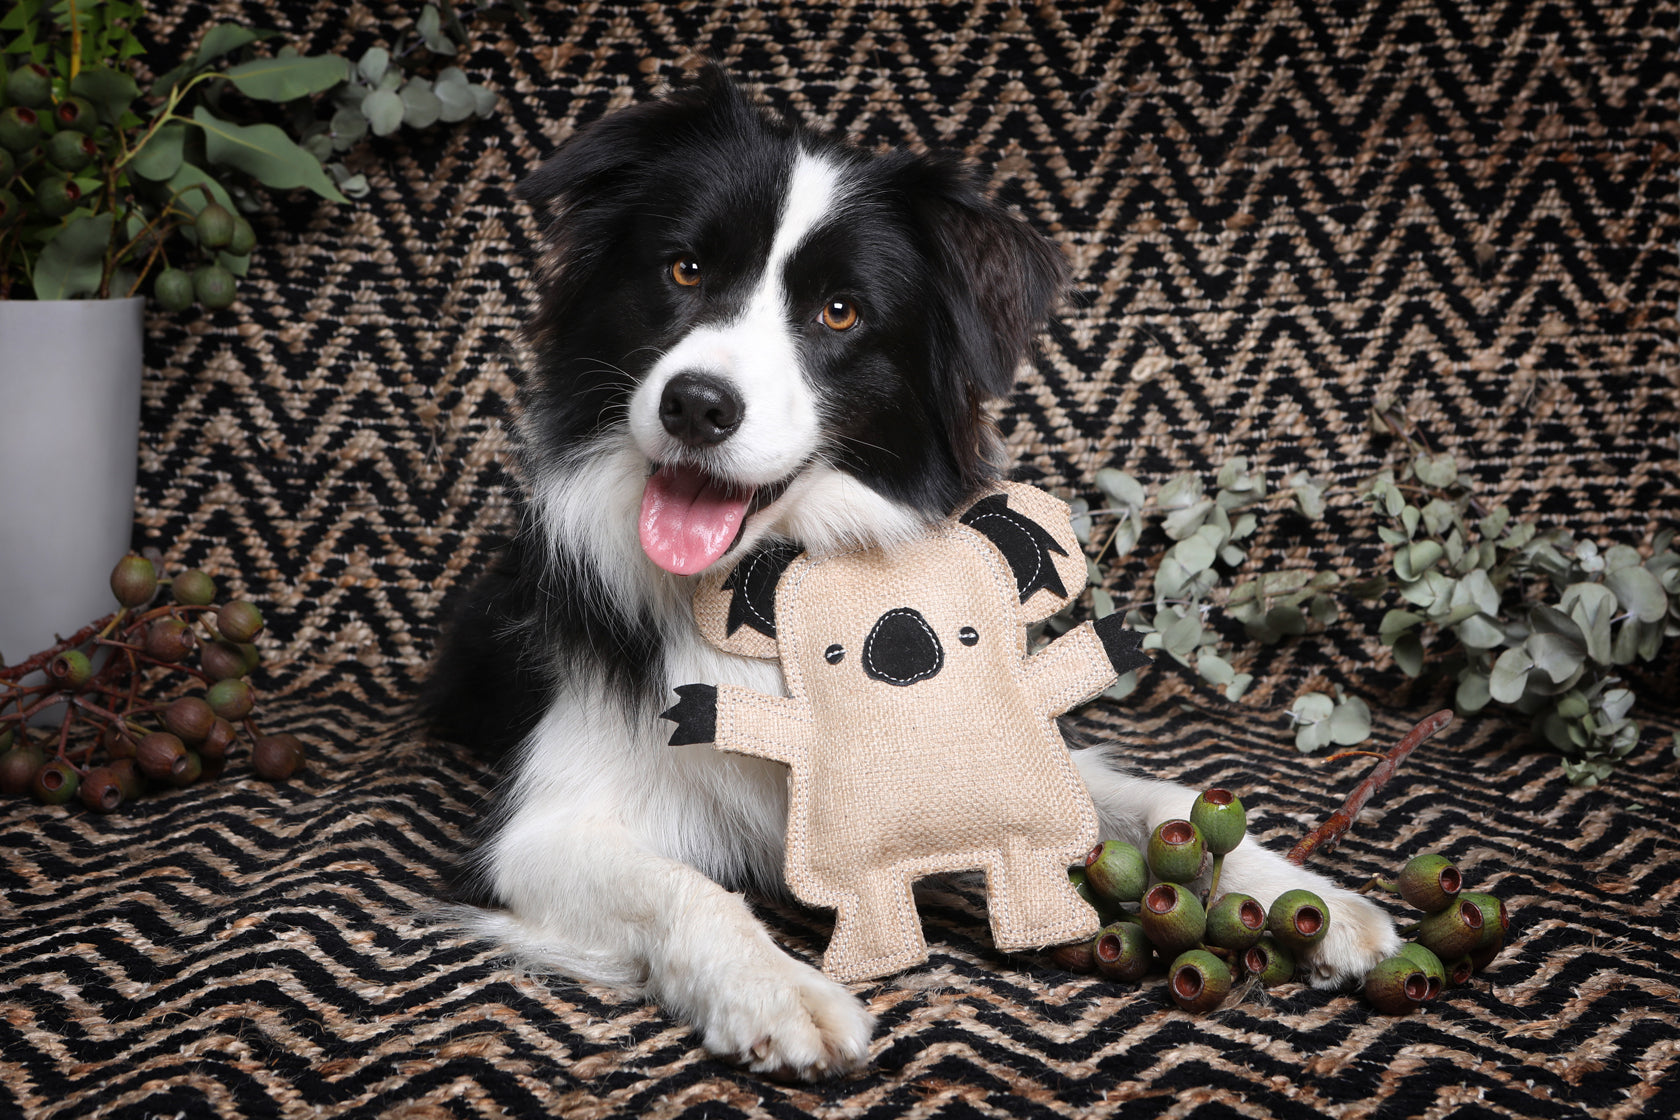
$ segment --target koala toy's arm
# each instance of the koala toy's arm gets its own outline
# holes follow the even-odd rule
[[[711,742],[720,750],[766,758],[792,766],[807,759],[812,737],[812,722],[808,706],[790,698],[768,696],[733,684],[716,686],[693,684],[676,687],[679,701],[660,716],[678,724],[668,741],[672,745]]]
[[[1151,664],[1151,659],[1141,650],[1141,635],[1124,627],[1121,617],[1116,614],[1075,627],[1024,661],[1024,672],[1029,694],[1048,718],[1062,714],[1115,682],[1119,674]]]

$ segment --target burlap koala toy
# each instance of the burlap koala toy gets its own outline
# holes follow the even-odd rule
[[[913,543],[813,557],[778,545],[751,555],[731,572],[703,581],[695,596],[696,616],[706,637],[728,652],[780,660],[789,696],[778,698],[733,685],[684,684],[666,718],[678,723],[671,744],[713,742],[718,749],[777,760],[791,767],[785,874],[793,894],[808,904],[838,911],[823,970],[840,981],[873,978],[922,962],[928,955],[910,886],[932,873],[985,869],[994,942],[1005,950],[1036,948],[1090,936],[1100,927],[1095,913],[1071,888],[1065,870],[1096,842],[1098,820],[1053,718],[1098,693],[1125,671],[1150,661],[1117,616],[1078,626],[1029,657],[1025,627],[1055,613],[1083,589],[1087,571],[1063,502],[1030,486],[1006,485]]]

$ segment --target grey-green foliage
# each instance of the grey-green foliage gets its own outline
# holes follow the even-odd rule
[[[1092,611],[1100,618],[1123,608],[1128,626],[1144,635],[1144,648],[1162,650],[1233,701],[1240,699],[1253,681],[1250,673],[1237,673],[1225,651],[1229,647],[1209,618],[1221,608],[1243,625],[1250,636],[1271,643],[1333,620],[1337,615],[1336,603],[1326,593],[1340,582],[1335,574],[1293,568],[1239,579],[1249,557],[1242,543],[1253,534],[1263,513],[1289,503],[1314,521],[1323,515],[1323,483],[1304,472],[1293,473],[1273,495],[1263,473],[1253,471],[1240,456],[1221,466],[1210,490],[1202,476],[1185,472],[1168,479],[1152,495],[1136,477],[1114,467],[1098,471],[1096,481],[1108,504],[1094,510],[1083,499],[1073,502],[1074,528],[1082,543],[1090,545],[1095,521],[1111,526],[1091,559]],[[1100,563],[1130,556],[1157,527],[1166,544],[1154,572],[1149,596],[1135,603],[1118,604],[1104,587]],[[1136,673],[1128,673],[1105,694],[1118,700],[1136,687]],[[1072,620],[1065,614],[1050,621],[1051,629],[1064,629]]]
[[[1371,478],[1363,493],[1382,521],[1378,534],[1391,548],[1391,579],[1370,587],[1380,598],[1399,598],[1383,617],[1378,632],[1402,670],[1414,677],[1433,667],[1456,679],[1456,706],[1467,713],[1498,702],[1530,717],[1534,735],[1564,753],[1564,771],[1575,785],[1596,785],[1639,743],[1640,725],[1630,716],[1634,697],[1619,675],[1625,666],[1655,658],[1665,638],[1680,636],[1680,558],[1671,529],[1657,533],[1649,558],[1625,543],[1606,546],[1513,517],[1505,506],[1483,511],[1473,498],[1470,479],[1451,454],[1433,452],[1414,442],[1403,416],[1386,400],[1373,409],[1372,426],[1407,441],[1400,464]]]

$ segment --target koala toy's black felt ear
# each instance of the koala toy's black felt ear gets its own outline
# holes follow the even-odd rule
[[[773,640],[777,635],[775,621],[775,593],[781,576],[802,551],[798,546],[784,543],[770,544],[744,559],[721,584],[721,590],[732,591],[725,629],[726,636],[732,636],[743,624]]]
[[[1069,595],[1051,554],[1066,556],[1067,552],[1048,531],[1035,521],[1008,506],[1007,495],[999,493],[978,501],[959,518],[960,522],[982,533],[1003,555],[1014,573],[1020,600],[1023,604],[1041,588],[1065,600]]]

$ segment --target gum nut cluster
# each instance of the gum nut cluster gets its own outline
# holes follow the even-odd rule
[[[153,786],[181,787],[221,773],[244,728],[255,773],[271,782],[287,779],[305,764],[303,743],[291,734],[261,734],[252,718],[257,697],[246,679],[260,661],[255,641],[266,625],[259,609],[248,601],[234,600],[218,605],[215,579],[195,568],[163,580],[150,558],[129,554],[114,567],[109,584],[119,606],[87,648],[62,648],[44,661],[45,684],[24,687],[0,681],[0,792],[31,795],[44,804],[63,804],[76,797],[95,812],[109,812]],[[63,724],[32,740],[26,719],[56,702],[63,705]],[[143,685],[162,685],[165,678],[191,678],[200,692],[152,701]],[[99,730],[91,742],[74,742],[71,733],[80,719]],[[169,601],[156,604],[162,586],[168,589]]]
[[[1200,794],[1187,818],[1164,821],[1154,830],[1144,852],[1123,841],[1103,841],[1088,853],[1082,866],[1069,869],[1070,881],[1106,924],[1093,940],[1054,949],[1052,959],[1063,967],[1125,981],[1141,980],[1160,962],[1168,972],[1168,994],[1184,1011],[1203,1012],[1217,1008],[1244,974],[1269,987],[1292,978],[1296,955],[1325,936],[1330,914],[1321,899],[1306,890],[1285,892],[1268,909],[1251,896],[1217,889],[1224,857],[1244,841],[1247,817],[1241,801],[1228,789],[1214,788]],[[1199,894],[1193,886],[1206,873],[1207,891]]]
[[[1395,881],[1374,880],[1374,884],[1398,894],[1409,904],[1424,912],[1424,916],[1407,930],[1411,938],[1396,957],[1380,962],[1365,977],[1365,992],[1370,1004],[1389,1014],[1406,1014],[1437,997],[1446,986],[1462,986],[1497,957],[1509,928],[1509,914],[1502,900],[1488,893],[1463,891],[1462,874],[1445,855],[1427,852],[1410,859]]]

